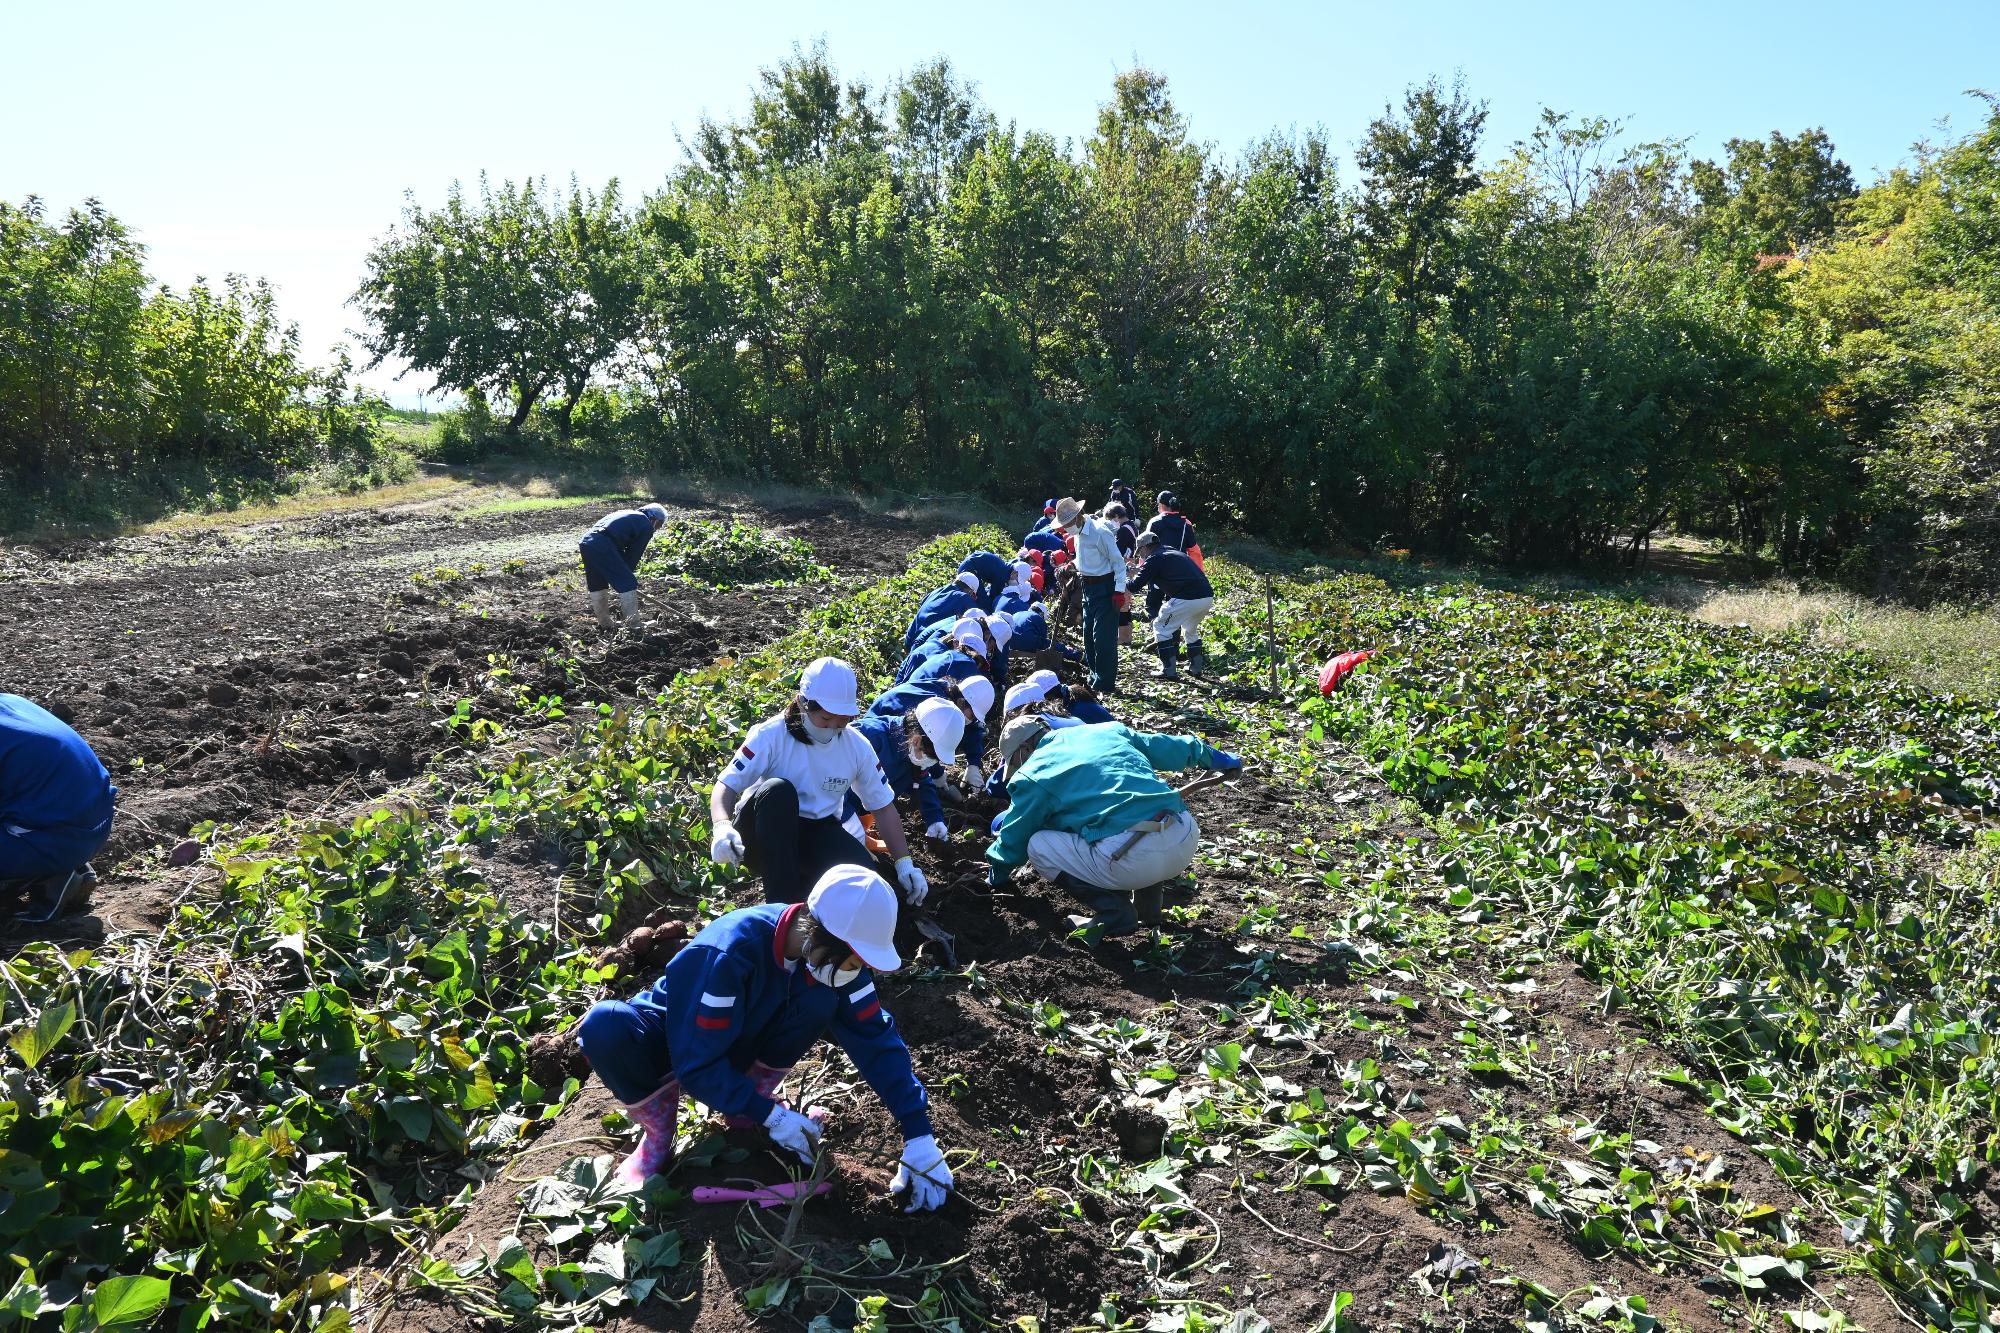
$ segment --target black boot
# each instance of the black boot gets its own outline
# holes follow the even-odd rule
[[[1134,902],[1138,924],[1148,927],[1157,927],[1163,918],[1165,883],[1139,888],[1134,895]]]
[[[1188,669],[1190,674],[1196,676],[1203,676],[1207,669],[1207,657],[1204,646],[1199,642],[1188,645]]]
[[[1093,909],[1094,915],[1080,925],[1075,933],[1092,947],[1104,936],[1129,934],[1139,925],[1132,893],[1090,884],[1066,873],[1060,873],[1055,880],[1057,886]]]
[[[1154,649],[1160,660],[1159,678],[1165,680],[1174,680],[1179,678],[1178,664],[1178,643],[1172,640],[1155,643]]]

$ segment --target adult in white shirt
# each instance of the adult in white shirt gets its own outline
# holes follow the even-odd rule
[[[1074,535],[1077,569],[1082,589],[1083,651],[1091,688],[1100,695],[1115,694],[1118,652],[1117,619],[1126,606],[1127,563],[1118,543],[1116,525],[1084,513],[1081,500],[1066,497],[1058,502],[1054,527]]]
[[[836,658],[819,658],[805,668],[798,691],[783,712],[752,727],[715,784],[710,799],[713,859],[722,864],[745,864],[763,877],[766,902],[798,903],[827,870],[842,863],[870,867],[874,857],[842,824],[843,807],[850,790],[873,817],[875,831],[889,849],[905,902],[918,905],[929,890],[925,875],[912,861],[892,793],[869,740],[848,726],[860,712],[854,668]]]

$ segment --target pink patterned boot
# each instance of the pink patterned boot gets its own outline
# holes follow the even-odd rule
[[[681,1088],[678,1082],[671,1080],[642,1102],[624,1105],[624,1112],[643,1129],[640,1145],[617,1167],[613,1182],[622,1189],[636,1190],[671,1161],[674,1150]]]

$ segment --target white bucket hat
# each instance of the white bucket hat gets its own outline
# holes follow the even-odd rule
[[[933,698],[924,700],[916,709],[915,716],[919,727],[930,741],[939,763],[948,766],[957,763],[958,748],[965,731],[965,719],[959,709],[947,700]]]

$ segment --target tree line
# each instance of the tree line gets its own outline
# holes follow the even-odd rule
[[[347,361],[318,369],[303,362],[295,328],[280,322],[270,286],[231,275],[218,286],[199,280],[182,292],[154,285],[146,272],[143,248],[118,219],[95,200],[52,220],[41,200],[31,196],[17,206],[0,200],[0,484],[25,491],[95,471],[136,471],[171,462],[284,469],[370,452],[372,415],[349,385]]]
[[[1120,474],[1179,491],[1195,514],[1284,542],[1554,565],[1633,556],[1669,527],[1722,538],[1798,572],[1908,599],[1987,598],[2000,582],[2000,115],[1861,189],[1820,130],[1730,141],[1719,161],[1695,160],[1680,141],[1630,142],[1617,122],[1547,111],[1526,139],[1498,151],[1485,140],[1486,108],[1459,86],[1420,84],[1368,125],[1344,162],[1324,131],[1274,135],[1229,156],[1198,140],[1157,73],[1123,73],[1081,144],[1000,122],[943,58],[878,89],[842,78],[818,45],[761,72],[741,119],[700,122],[656,192],[488,181],[407,207],[371,252],[355,300],[374,359],[400,358],[468,398],[446,427],[452,457],[537,439],[638,464],[909,491],[970,489],[1019,502]],[[0,469],[88,462],[109,452],[324,449],[336,435],[345,376],[304,369],[257,288],[145,297],[135,249],[101,213],[50,225],[33,206],[1,211],[0,350]]]

